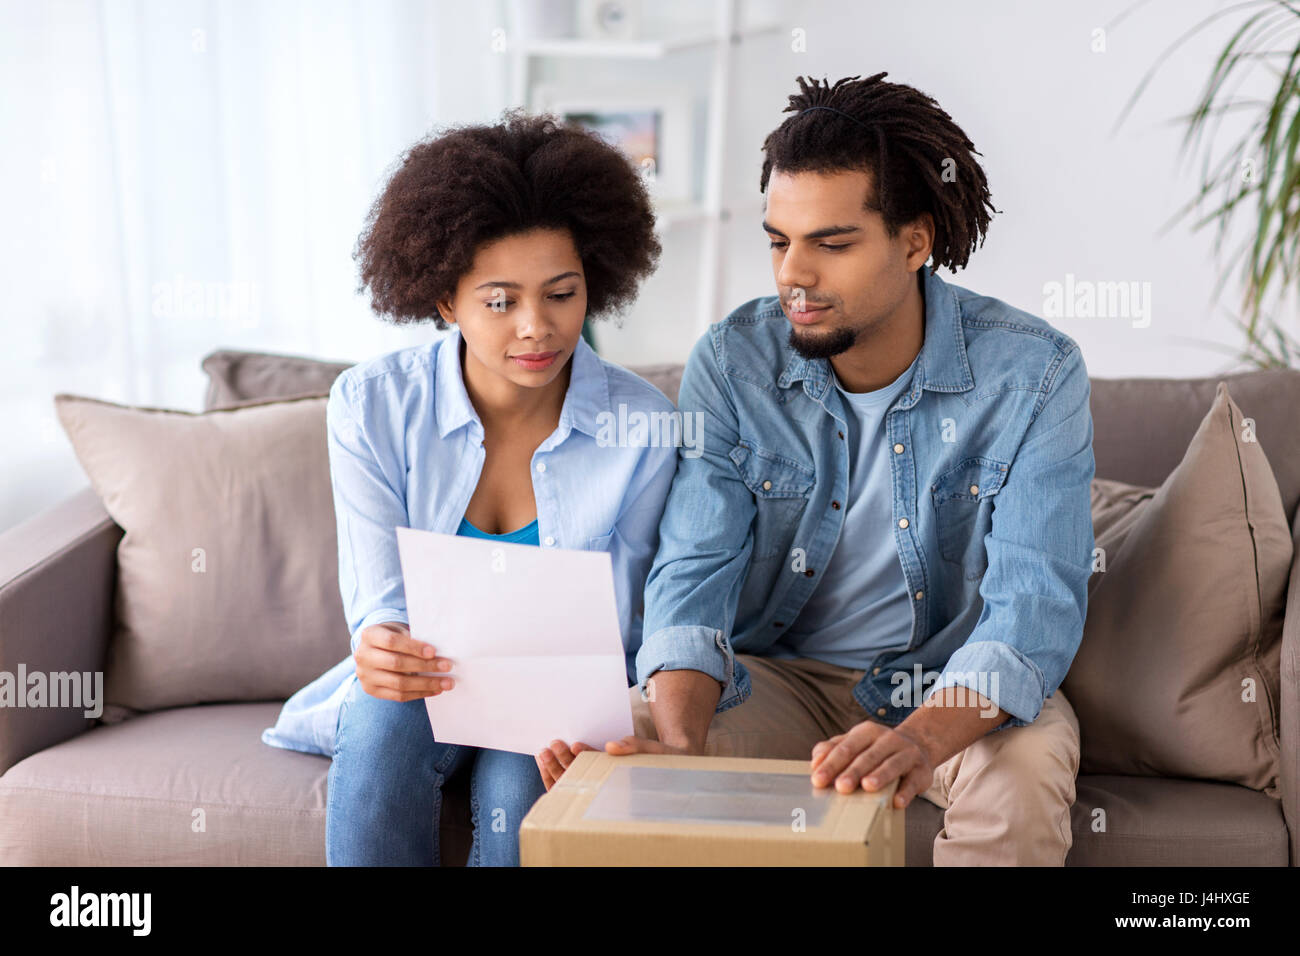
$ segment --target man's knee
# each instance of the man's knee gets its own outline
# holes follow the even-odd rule
[[[1027,807],[1041,801],[1046,794],[1073,802],[1080,755],[1080,745],[1077,725],[1058,712],[1041,714],[1032,724],[995,731],[972,743],[963,755],[953,787],[954,797],[976,781],[983,781],[1003,794],[1019,794]]]

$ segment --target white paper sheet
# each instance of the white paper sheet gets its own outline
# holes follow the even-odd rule
[[[611,558],[607,552],[544,548],[400,527],[396,528],[411,634],[454,662],[455,688],[424,700],[436,741],[535,755],[557,737],[571,744],[581,741],[596,748],[633,732],[623,645],[618,622]]]

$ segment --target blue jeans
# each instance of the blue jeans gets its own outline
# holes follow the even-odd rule
[[[533,756],[435,742],[423,700],[396,702],[370,696],[357,681],[341,706],[333,760],[328,777],[326,833],[326,863],[331,866],[439,866],[439,828],[444,783],[457,771],[472,763],[470,791],[474,834],[467,866],[517,866],[519,862],[519,826],[530,807],[546,791]]]

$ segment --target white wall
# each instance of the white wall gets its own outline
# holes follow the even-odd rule
[[[496,115],[505,97],[503,58],[490,52],[490,32],[501,20],[494,5],[395,0],[219,0],[53,0],[47,3],[0,0],[0,212],[0,286],[5,290],[0,324],[0,440],[6,452],[0,471],[0,529],[88,484],[55,417],[51,396],[61,390],[125,403],[198,410],[205,390],[201,357],[220,347],[359,359],[426,340],[433,328],[397,329],[378,320],[357,294],[352,249],[368,207],[403,150],[436,126]]]
[[[358,360],[429,338],[435,329],[395,330],[376,319],[358,295],[350,252],[366,209],[401,150],[438,124],[492,120],[507,103],[509,58],[492,49],[491,30],[508,25],[507,3],[395,0],[384,3],[119,0],[113,3],[0,1],[0,205],[6,216],[0,259],[6,306],[0,316],[1,530],[86,484],[53,415],[50,395],[65,390],[131,403],[198,409],[203,392],[200,357],[220,346]],[[757,186],[762,138],[779,122],[796,75],[865,76],[881,70],[934,96],[980,149],[998,214],[969,268],[948,279],[1042,315],[1045,283],[1066,278],[1151,283],[1151,323],[1140,329],[1128,318],[1052,318],[1080,342],[1094,377],[1214,375],[1232,364],[1230,357],[1192,340],[1238,344],[1225,313],[1238,286],[1231,282],[1220,307],[1211,298],[1217,275],[1210,231],[1158,230],[1196,190],[1195,169],[1177,162],[1181,128],[1167,121],[1191,109],[1223,39],[1242,19],[1230,15],[1173,54],[1119,132],[1110,129],[1146,71],[1176,38],[1227,1],[1171,0],[1036,3],[998,0],[915,3],[763,0],[748,9],[781,17],[782,30],[736,46],[724,194],[735,213],[725,228],[723,298],[728,308],[773,290]],[[602,351],[625,364],[682,360],[700,332],[695,295],[699,227],[668,230],[662,266],[622,325],[597,328]],[[178,274],[220,283],[256,283],[262,310],[251,324],[207,313],[178,320],[153,313],[152,288]],[[545,69],[543,76],[590,86],[655,85],[664,77],[706,91],[708,56],[697,49],[658,63],[584,61]],[[708,3],[673,0],[649,5],[651,21],[708,20]],[[1091,51],[1096,27],[1106,28],[1106,52]],[[790,49],[796,27],[806,35],[806,53]],[[194,29],[205,30],[206,50],[193,50]]]
[[[1165,49],[1205,16],[1233,4],[1208,0],[1174,0],[1040,3],[1027,0],[909,3],[818,0],[787,6],[786,23],[806,30],[807,52],[791,52],[789,36],[755,39],[737,47],[737,96],[731,107],[728,194],[737,200],[757,198],[762,139],[778,122],[799,73],[831,78],[888,71],[888,80],[913,85],[935,98],[979,149],[996,208],[986,241],[963,271],[942,277],[1043,316],[1045,283],[1075,280],[1150,283],[1150,322],[1138,317],[1048,319],[1079,341],[1091,374],[1099,377],[1212,375],[1230,367],[1241,338],[1226,317],[1241,286],[1233,277],[1217,305],[1212,294],[1219,274],[1212,253],[1212,228],[1193,233],[1189,218],[1161,236],[1160,229],[1197,191],[1197,166],[1177,159],[1182,127],[1168,122],[1192,109],[1223,41],[1244,20],[1241,13],[1225,16],[1170,55],[1118,132],[1111,132],[1126,102]],[[680,358],[686,351],[694,245],[683,229],[681,250],[671,249],[642,302],[620,330],[605,330],[601,341],[614,358],[625,361]],[[727,230],[726,302],[731,306],[774,291],[759,210],[742,208]],[[1105,53],[1092,52],[1093,29],[1105,27]],[[1292,303],[1290,329],[1300,334],[1299,310]],[[1234,127],[1225,120],[1220,143],[1229,142]],[[1243,96],[1259,88],[1257,82],[1240,87]],[[1224,344],[1227,354],[1196,339]],[[669,323],[675,335],[659,333]]]

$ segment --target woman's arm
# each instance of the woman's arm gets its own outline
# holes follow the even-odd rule
[[[434,656],[434,648],[410,635],[395,528],[408,525],[403,464],[373,429],[366,430],[367,409],[359,407],[349,379],[344,374],[334,381],[327,404],[327,437],[337,528],[339,581],[358,678],[367,694],[385,699],[407,700],[434,695],[453,686],[453,680],[424,672],[451,670],[450,662]]]

